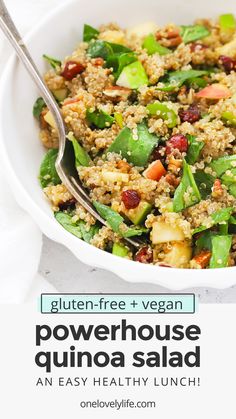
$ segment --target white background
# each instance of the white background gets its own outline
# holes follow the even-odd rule
[[[36,307],[28,305],[0,307],[0,331],[1,335],[0,358],[1,379],[0,384],[0,417],[6,419],[22,418],[27,419],[54,419],[77,418],[87,419],[116,417],[127,419],[149,417],[147,418],[210,419],[235,419],[236,333],[235,329],[236,305],[200,305],[200,313],[193,315],[126,315],[127,322],[139,326],[146,323],[153,326],[157,324],[196,324],[201,327],[202,335],[200,340],[201,350],[201,367],[193,369],[155,368],[135,368],[127,365],[125,369],[103,368],[86,368],[56,369],[52,376],[88,377],[99,376],[146,376],[150,378],[164,376],[198,376],[201,380],[201,387],[169,388],[149,387],[145,388],[129,387],[106,387],[102,388],[86,387],[69,387],[35,388],[36,377],[46,375],[34,363],[34,355],[41,350],[68,351],[72,341],[59,342],[52,340],[39,347],[35,347],[35,324],[47,324],[52,327],[59,324],[69,325],[90,324],[119,324],[124,315],[46,315],[36,314]],[[119,350],[125,352],[128,361],[132,356],[135,351],[157,351],[161,343],[154,339],[148,342],[137,341],[133,342],[101,342],[93,340],[89,342],[75,343],[77,350],[88,350],[92,353],[104,350],[108,353]],[[95,400],[99,398],[107,401],[116,399],[155,400],[157,405],[156,409],[133,409],[116,411],[109,409],[94,409],[88,410],[80,409],[79,402],[85,400]],[[194,347],[196,343],[185,340],[168,346],[172,349],[186,352]]]
[[[67,250],[63,247],[45,238],[40,268],[40,271],[47,280],[61,292],[65,292],[69,290],[72,292],[110,292],[163,292],[167,290],[160,287],[148,284],[129,284],[120,279],[113,274],[100,270],[85,266],[80,262]],[[6,0],[6,4],[10,11],[17,25],[23,34],[33,27],[33,25],[54,7],[64,2],[66,0]],[[226,290],[220,291],[209,289],[200,289],[190,290],[197,294],[202,302],[222,303],[236,302],[236,287]],[[11,50],[7,43],[0,34],[0,65],[3,67]]]

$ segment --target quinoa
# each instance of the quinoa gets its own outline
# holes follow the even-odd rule
[[[218,20],[200,19],[191,27],[193,35],[198,23],[203,34],[186,40],[184,30],[172,22],[162,27],[151,24],[148,36],[137,28],[125,29],[114,23],[103,24],[98,29],[98,33],[89,42],[82,42],[59,64],[44,74],[45,82],[58,101],[73,147],[78,175],[90,199],[105,220],[107,225],[102,225],[78,203],[55,173],[55,153],[58,147],[58,134],[47,106],[43,104],[39,118],[41,143],[48,151],[40,169],[40,179],[45,195],[50,202],[57,218],[58,213],[65,216],[64,227],[93,245],[108,252],[118,253],[129,259],[144,263],[182,268],[201,269],[219,267],[223,260],[229,261],[224,266],[236,266],[236,81],[236,31],[223,31]],[[223,255],[215,265],[211,243],[213,237],[231,244],[228,256]],[[143,246],[139,252],[124,239],[129,234],[141,235]]]

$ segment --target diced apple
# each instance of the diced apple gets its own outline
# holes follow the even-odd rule
[[[163,258],[163,263],[171,266],[177,268],[187,268],[189,267],[189,263],[191,259],[192,255],[192,249],[190,243],[185,241],[181,241],[183,242],[173,243],[172,246],[171,250],[166,254],[164,260]]]
[[[156,32],[158,28],[155,22],[145,22],[143,23],[138,25],[131,28],[127,30],[127,36],[129,37],[136,36],[142,38],[149,35],[149,34],[154,33]]]
[[[124,44],[125,41],[124,34],[122,31],[114,30],[108,30],[101,33],[100,32],[99,39],[113,43],[120,44]]]
[[[213,84],[208,86],[201,90],[196,94],[196,97],[200,98],[213,99],[223,99],[228,98],[231,96],[231,92],[230,91],[225,85],[220,84],[216,83],[218,84]]]
[[[223,55],[226,56],[233,58],[236,58],[236,36],[233,40],[227,43],[222,46],[217,48],[216,51],[219,56]]]
[[[53,94],[58,101],[61,102],[66,99],[66,98],[68,94],[68,90],[67,88],[63,88],[61,89],[56,89],[52,91]]]
[[[137,89],[142,86],[144,85],[148,85],[149,81],[144,68],[141,62],[137,61],[124,67],[116,83],[118,86],[125,87],[131,89]]]
[[[146,219],[147,215],[151,212],[152,206],[148,202],[144,201],[140,201],[139,205],[135,209],[125,210],[124,213],[132,222],[135,225],[139,225],[143,223]]]
[[[158,221],[154,223],[152,227],[151,238],[153,245],[157,244],[175,241],[183,241],[185,237],[183,232],[181,228],[177,226],[174,226],[163,221]]]
[[[51,112],[49,111],[44,115],[44,119],[52,128],[57,129],[57,127],[55,121]]]
[[[102,170],[102,177],[104,181],[109,182],[122,182],[127,183],[129,180],[129,175],[125,173],[119,172],[113,172],[105,170]]]

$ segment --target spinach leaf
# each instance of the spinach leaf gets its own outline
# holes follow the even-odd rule
[[[151,54],[157,53],[160,55],[164,55],[169,54],[172,52],[171,50],[163,46],[157,42],[153,34],[149,34],[144,40],[142,47],[147,50],[148,55],[153,55]]]
[[[89,42],[93,39],[98,37],[99,31],[91,26],[87,24],[84,24],[83,35],[83,41],[85,42]]]
[[[207,227],[203,225],[202,225],[194,230],[193,233],[194,234],[204,231],[218,224],[222,223],[224,224],[228,222],[233,212],[233,208],[231,207],[227,207],[229,208],[224,208],[220,210],[217,211],[211,215],[212,221],[211,225]]]
[[[236,166],[236,155],[232,155],[228,156],[224,156],[214,160],[209,165],[217,175],[219,177],[228,170],[231,169]]]
[[[125,53],[132,52],[130,49],[122,45],[116,44],[101,40],[96,40],[94,41],[92,40],[89,45],[88,49],[87,50],[87,54],[92,58],[102,57],[105,61],[110,56],[111,56],[115,54],[121,54]]]
[[[173,208],[174,212],[178,212],[182,211],[187,208],[196,204],[201,201],[201,196],[197,186],[193,175],[190,167],[184,159],[183,161],[183,173],[181,181],[178,187],[175,192],[173,202]]]
[[[113,51],[111,46],[106,42],[101,40],[91,41],[90,43],[87,50],[87,56],[88,54],[91,58],[95,58],[100,57],[106,60],[108,56],[113,54]]]
[[[98,232],[100,228],[97,224],[90,226],[89,230],[88,230],[84,221],[83,220],[79,220],[79,225],[81,232],[82,237],[85,242],[90,243],[92,239]]]
[[[192,42],[193,42],[208,36],[210,35],[210,31],[205,27],[201,25],[194,25],[192,26],[181,26],[180,29],[180,34],[184,43],[186,44]]]
[[[89,166],[89,164],[91,160],[88,154],[79,143],[75,137],[74,136],[72,132],[69,132],[67,136],[67,137],[72,143],[74,151],[75,157],[75,162],[76,168],[80,167],[81,166]]]
[[[82,239],[88,243],[90,243],[95,234],[97,234],[99,227],[98,225],[94,225],[89,228],[89,230],[87,230],[85,222],[83,220],[79,220],[76,222],[73,221],[71,215],[61,211],[54,213],[55,219],[69,232],[79,238]]]
[[[217,235],[212,238],[212,254],[210,262],[210,269],[227,267],[228,265],[228,261],[231,247],[232,243],[232,236],[228,235]]]
[[[134,139],[132,131],[127,127],[123,128],[123,129],[116,138],[110,146],[107,151],[112,152],[119,154],[124,158],[126,158],[128,162],[133,164],[136,166],[144,167],[147,163],[152,152],[155,146],[157,145],[159,138],[155,135],[149,133],[146,123],[141,123],[137,125],[138,135],[138,139]]]
[[[132,63],[136,61],[137,61],[137,56],[132,52],[128,53],[114,54],[107,57],[106,66],[106,67],[111,68],[112,66],[113,70],[113,74],[116,80],[117,80],[123,69],[123,68]]]
[[[187,86],[188,86],[194,89],[195,90],[201,89],[207,86],[208,83],[207,82],[204,78],[198,77],[194,77],[192,78],[187,80],[186,82]]]
[[[39,178],[40,183],[42,188],[44,188],[50,185],[56,185],[61,183],[61,181],[57,173],[55,166],[56,159],[58,154],[58,150],[56,149],[50,149],[46,154],[44,157],[40,167]]]
[[[37,118],[38,120],[39,118],[41,113],[44,107],[46,107],[46,103],[45,103],[43,98],[41,97],[39,97],[35,102],[33,108],[33,116]]]
[[[107,222],[114,232],[115,232],[126,238],[134,236],[139,236],[148,231],[146,228],[135,226],[128,227],[125,223],[123,217],[115,211],[110,208],[109,206],[102,204],[98,201],[94,201],[93,204],[97,211],[103,219]]]
[[[202,76],[207,74],[207,71],[203,70],[180,70],[178,71],[174,71],[167,74],[162,80],[163,86],[159,87],[158,88],[157,86],[158,90],[169,92],[177,90],[188,80],[194,78]]]
[[[200,192],[202,199],[205,199],[211,194],[213,185],[215,180],[215,178],[211,175],[204,172],[204,171],[199,170],[194,174],[194,178]]]
[[[68,214],[60,211],[58,213],[57,211],[54,215],[57,221],[69,232],[77,237],[81,239],[82,237],[80,226],[75,223],[73,223],[71,215]]]
[[[102,110],[93,111],[91,112],[88,108],[86,115],[87,120],[89,123],[90,124],[100,129],[103,129],[109,127],[114,123],[115,120],[116,119],[104,111]]]
[[[61,61],[59,60],[44,54],[43,57],[51,66],[52,68],[57,69],[60,65],[61,67]]]
[[[148,111],[151,116],[158,116],[162,119],[168,121],[167,127],[169,128],[173,128],[177,125],[178,119],[178,117],[175,111],[169,107],[169,105],[163,102],[157,102],[150,104],[146,107]]]
[[[211,231],[208,230],[202,234],[196,241],[196,245],[198,250],[206,249],[211,251],[212,249],[212,237],[218,233]]]
[[[204,146],[204,142],[198,141],[197,142],[197,137],[192,135],[187,135],[188,141],[189,141],[189,145],[187,153],[186,160],[188,164],[193,165],[198,159],[200,155],[201,151]]]

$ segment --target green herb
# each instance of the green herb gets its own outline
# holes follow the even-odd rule
[[[228,233],[229,228],[229,224],[230,223],[226,222],[223,224],[219,224],[219,231],[221,235],[227,235]]]
[[[208,36],[210,35],[210,31],[205,27],[201,25],[195,25],[191,26],[183,26],[179,27],[181,28],[180,34],[184,43],[186,44],[192,42],[193,42]]]
[[[116,80],[118,79],[124,67],[136,61],[137,61],[137,56],[132,52],[128,53],[116,54],[114,54],[107,57],[106,66],[106,67],[111,68],[112,66],[113,70],[113,74]]]
[[[198,141],[196,136],[189,135],[187,136],[189,143],[189,145],[187,153],[186,160],[188,164],[192,165],[198,161],[201,151],[204,146],[204,142]]]
[[[169,54],[172,52],[171,50],[163,46],[157,42],[153,34],[149,34],[144,40],[142,47],[147,50],[148,55],[153,55],[151,54],[157,53],[160,55],[164,55]]]
[[[87,120],[89,123],[90,124],[100,129],[103,129],[109,127],[114,123],[115,119],[115,118],[110,115],[102,110],[90,111],[88,108],[86,115]]]
[[[51,66],[52,68],[56,69],[61,66],[61,61],[59,60],[44,54],[43,57]]]
[[[33,108],[33,116],[37,118],[38,120],[44,107],[46,107],[46,103],[45,103],[43,98],[41,97],[39,97],[35,102]]]
[[[207,226],[202,225],[194,230],[193,233],[194,234],[204,231],[218,224],[224,223],[222,224],[224,224],[228,222],[233,212],[233,208],[231,207],[227,207],[229,208],[224,208],[215,212],[211,216],[212,221],[210,226],[206,227]]]
[[[79,143],[75,137],[74,136],[72,132],[69,132],[67,136],[68,139],[72,142],[75,156],[75,162],[76,168],[77,168],[81,166],[89,166],[89,164],[91,160],[88,154]]]
[[[236,27],[236,23],[235,18],[233,14],[224,14],[219,17],[219,19],[220,31],[224,33],[230,33],[235,31]]]
[[[127,257],[128,253],[129,253],[129,249],[123,245],[119,243],[115,242],[113,245],[112,251],[112,255],[113,254],[117,256],[122,257],[124,258]]]
[[[112,49],[114,54],[118,54],[129,53],[133,51],[129,48],[123,45],[109,42],[107,42],[110,46]]]
[[[212,254],[210,262],[210,267],[211,269],[216,268],[220,268],[227,267],[228,265],[228,261],[231,247],[232,243],[232,236],[228,235],[217,235],[212,238]]]
[[[197,204],[201,200],[201,196],[197,186],[193,175],[190,167],[184,159],[183,164],[183,173],[181,181],[178,187],[175,192],[173,202],[173,208],[174,212],[179,212],[191,206]]]
[[[145,167],[153,150],[157,144],[159,139],[156,135],[150,134],[147,126],[144,122],[140,124],[138,124],[137,129],[138,139],[134,139],[132,131],[127,127],[123,128],[123,129],[116,138],[110,146],[107,151],[112,152],[119,154],[124,158],[126,158],[128,162],[140,167]]]
[[[40,183],[42,188],[44,188],[50,185],[56,185],[61,183],[61,181],[57,173],[55,166],[56,158],[57,160],[58,150],[56,149],[50,149],[46,154],[44,157],[40,167],[39,178]]]
[[[83,41],[85,42],[89,42],[93,39],[98,37],[99,31],[91,26],[87,24],[84,25],[83,34]]]
[[[219,177],[228,170],[233,168],[236,164],[236,155],[232,155],[228,156],[224,156],[219,158],[212,161],[209,166],[211,167],[218,177]]]
[[[87,230],[85,222],[83,220],[79,220],[75,222],[73,221],[72,216],[71,214],[68,214],[64,212],[59,211],[54,214],[57,221],[69,232],[79,238],[82,239],[88,243],[90,243],[91,240],[98,231],[99,230],[99,226],[95,225],[91,226],[89,230]]]
[[[128,227],[124,222],[124,218],[119,214],[108,206],[100,203],[101,202],[95,201],[94,200],[93,204],[97,211],[103,219],[107,222],[114,232],[115,232],[126,238],[134,236],[139,236],[148,231],[146,228],[136,226]]]
[[[204,171],[199,170],[194,173],[194,178],[200,192],[202,199],[205,199],[211,194],[213,185],[216,178],[211,175],[204,172]]]
[[[169,107],[167,103],[161,102],[157,102],[150,104],[146,107],[148,111],[151,116],[157,116],[162,119],[168,121],[167,126],[169,128],[173,128],[177,125],[178,119],[178,117],[175,111]]]
[[[202,76],[207,74],[207,71],[203,70],[181,70],[177,71],[174,71],[169,73],[162,79],[162,83],[165,85],[161,87],[158,87],[159,90],[169,92],[177,90],[188,80],[194,78]]]

